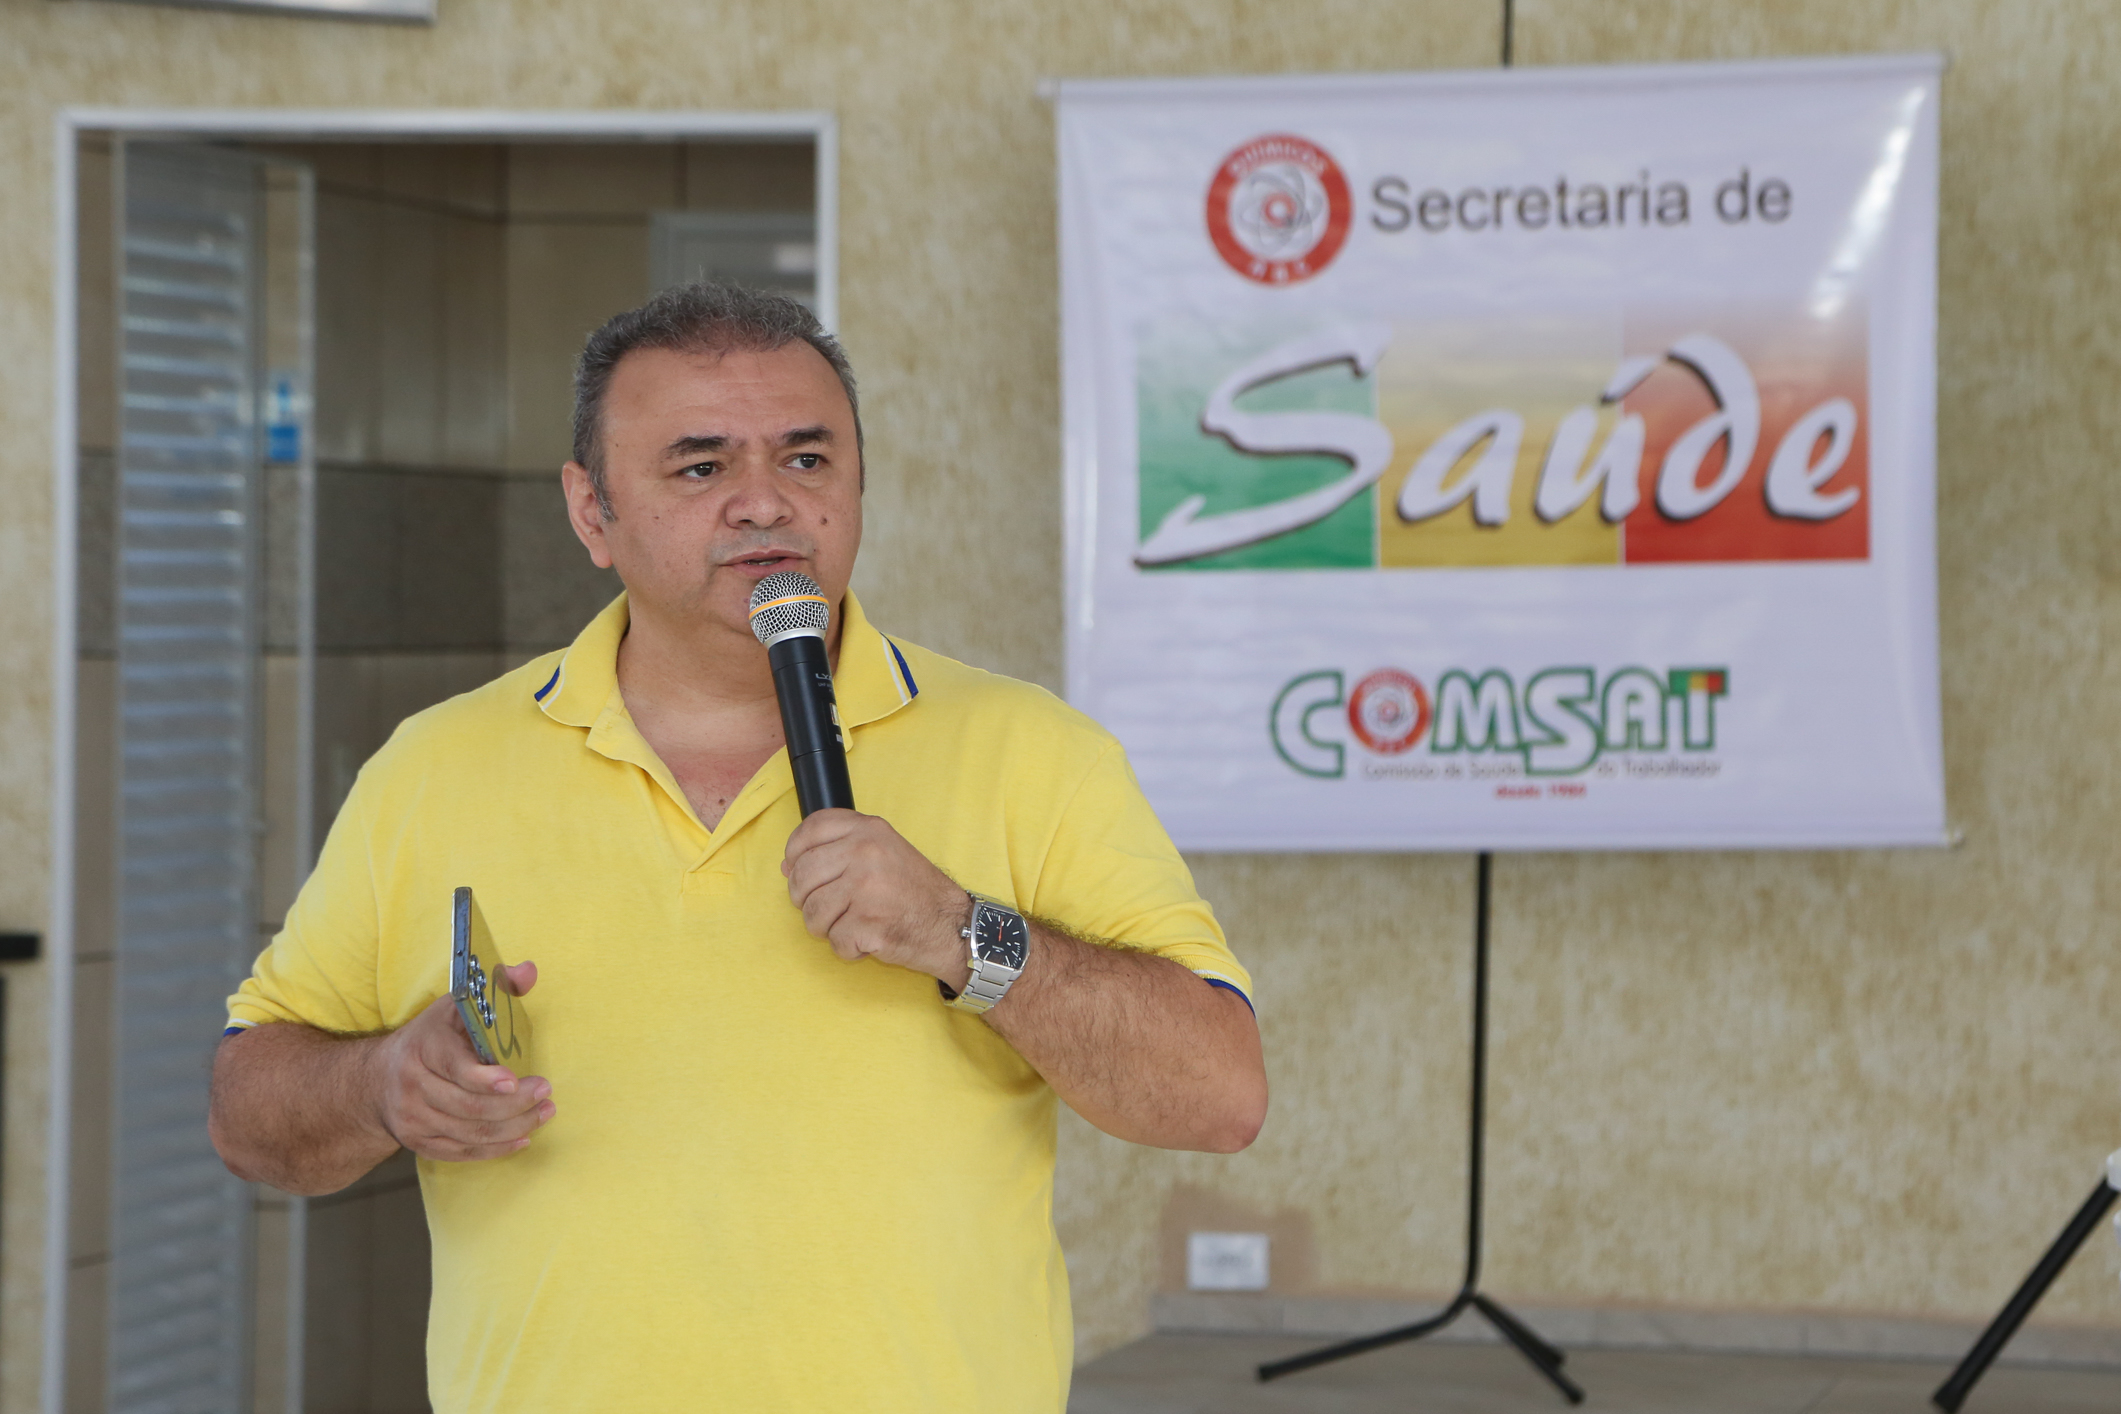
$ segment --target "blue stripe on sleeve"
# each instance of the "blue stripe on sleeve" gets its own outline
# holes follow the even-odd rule
[[[1244,991],[1233,984],[1218,978],[1203,978],[1210,986],[1227,990],[1238,996],[1256,1016],[1256,1009]]]

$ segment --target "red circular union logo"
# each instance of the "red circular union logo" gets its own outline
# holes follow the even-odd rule
[[[1234,150],[1219,166],[1206,197],[1206,223],[1215,248],[1229,266],[1247,279],[1274,286],[1294,283],[1317,275],[1335,258],[1346,241],[1353,219],[1353,203],[1346,177],[1332,157],[1316,144],[1295,135],[1276,134],[1259,137]]]
[[[1406,751],[1419,741],[1431,723],[1431,705],[1425,690],[1415,678],[1397,669],[1380,669],[1363,678],[1352,691],[1347,709],[1350,726],[1357,737],[1371,752],[1388,756]]]

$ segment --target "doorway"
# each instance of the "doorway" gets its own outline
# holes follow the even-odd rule
[[[425,1409],[426,1233],[413,1164],[403,1153],[340,1194],[306,1201],[228,1177],[204,1146],[205,1082],[226,996],[277,927],[360,766],[406,716],[568,642],[619,587],[590,564],[566,525],[556,472],[569,453],[572,360],[590,329],[662,287],[708,274],[789,292],[834,322],[834,132],[823,115],[419,115],[284,115],[70,113],[72,355],[60,407],[61,637],[71,729],[55,914],[54,1193],[68,1196],[47,1338],[47,1408],[92,1411],[169,1407],[374,1414]]]

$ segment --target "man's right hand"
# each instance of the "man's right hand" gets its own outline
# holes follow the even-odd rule
[[[480,1065],[459,1022],[453,1000],[444,996],[394,1033],[360,1036],[337,1035],[292,1022],[261,1024],[223,1038],[215,1057],[209,1131],[216,1149],[234,1174],[308,1197],[337,1192],[404,1148],[431,1159],[457,1161],[495,1158],[519,1151],[554,1113],[549,1082],[539,1077],[518,1078],[504,1067]],[[528,992],[537,978],[533,964],[504,968],[504,984],[518,996]]]
[[[549,1081],[535,1076],[519,1078],[505,1066],[481,1064],[468,1039],[454,1000],[445,994],[399,1030],[382,1039],[374,1057],[374,1092],[377,1120],[397,1144],[425,1158],[455,1162],[499,1158],[526,1148],[534,1131],[555,1117]],[[504,969],[507,987],[520,997],[536,983],[536,965],[527,962]]]

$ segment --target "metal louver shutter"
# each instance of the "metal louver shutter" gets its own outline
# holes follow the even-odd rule
[[[255,950],[255,675],[258,624],[257,245],[262,214],[259,163],[240,154],[135,141],[124,148],[119,267],[120,411],[117,562],[119,869],[109,1410],[225,1414],[243,1407],[247,1381],[250,1188],[225,1170],[207,1138],[208,1076],[228,994]]]

